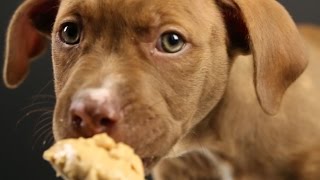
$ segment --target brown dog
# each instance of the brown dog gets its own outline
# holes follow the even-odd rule
[[[209,179],[284,179],[315,180],[320,179],[320,68],[320,29],[316,27],[303,27],[304,40],[300,37],[299,32],[285,9],[274,0],[76,0],[25,0],[13,17],[9,27],[4,72],[4,78],[7,86],[13,88],[18,86],[26,76],[30,62],[45,50],[48,42],[47,38],[51,37],[57,102],[53,122],[53,129],[56,140],[64,138],[83,136],[89,137],[97,133],[106,132],[118,141],[122,141],[132,146],[143,159],[147,171],[151,170],[162,157],[170,157],[161,161],[154,169],[155,179],[192,179],[196,180]]]

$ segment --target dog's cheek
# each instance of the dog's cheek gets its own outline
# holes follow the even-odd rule
[[[53,42],[52,55],[52,61],[54,73],[55,92],[57,96],[59,95],[67,81],[70,74],[73,69],[74,64],[76,61],[77,56],[75,55],[73,55],[65,51],[62,51],[60,47],[57,47]]]
[[[194,119],[201,120],[205,118],[215,107],[223,97],[225,91],[228,83],[229,73],[232,64],[232,60],[230,58],[228,54],[227,43],[227,34],[226,29],[222,26],[223,22],[222,17],[216,16],[210,18],[214,20],[211,25],[208,32],[204,35],[201,47],[196,49],[193,55],[194,59],[200,59],[201,62],[199,66],[200,71],[198,71],[197,76],[201,78],[197,79],[198,83],[198,87],[197,92],[199,92],[197,99],[197,110],[194,116]]]
[[[179,125],[172,120],[164,108],[158,107],[154,109],[152,107],[139,104],[135,104],[138,105],[134,107],[132,106],[129,111],[127,111],[128,117],[123,128],[127,136],[123,141],[127,143],[136,148],[137,153],[143,157],[156,158],[160,158],[168,153],[168,152],[177,141],[181,134]],[[130,118],[132,117],[139,117],[137,118]]]
[[[206,118],[202,115],[206,115],[214,108],[224,95],[225,90],[227,86],[230,66],[229,59],[227,54],[226,49],[222,48],[218,51],[211,50],[211,56],[205,60],[211,63],[205,63],[208,69],[206,74],[202,82],[203,84],[201,89],[201,93],[199,96],[198,105],[198,110],[195,116],[201,119]]]
[[[59,107],[63,107],[63,103],[60,102],[60,100],[57,100],[57,102],[54,113],[53,122],[53,134],[56,141],[67,138],[71,138],[73,136],[70,136],[70,130],[68,130],[69,126],[69,124],[67,121],[67,119],[63,118],[63,112],[61,108]],[[74,136],[75,138],[75,135]]]
[[[213,47],[209,44],[205,44],[200,48],[195,48],[188,56],[183,59],[179,59],[169,65],[159,68],[161,71],[162,78],[165,83],[164,96],[168,105],[169,110],[176,121],[180,121],[182,126],[183,132],[186,133],[204,118],[214,107],[218,103],[222,97],[227,84],[228,74],[230,64],[228,62],[228,56],[226,51],[223,47],[219,48]]]

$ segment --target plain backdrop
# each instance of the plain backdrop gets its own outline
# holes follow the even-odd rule
[[[0,179],[7,180],[45,180],[56,179],[55,174],[51,169],[47,163],[43,161],[41,157],[42,151],[50,145],[50,124],[48,124],[51,119],[52,111],[55,101],[53,96],[52,73],[50,54],[48,53],[33,64],[29,75],[26,81],[16,90],[9,90],[4,87],[1,76],[0,87],[0,150]],[[309,23],[320,24],[320,0],[280,0],[292,15],[295,21],[301,23]],[[2,71],[5,33],[9,20],[15,9],[23,0],[0,0],[0,67]]]

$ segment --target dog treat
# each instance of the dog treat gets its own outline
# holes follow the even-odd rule
[[[132,148],[122,143],[117,143],[105,134],[100,134],[90,138],[68,139],[59,141],[49,149],[45,151],[43,156],[45,160],[49,161],[58,174],[56,175],[61,177],[66,180],[143,180],[144,178],[143,166],[139,157],[134,152]]]

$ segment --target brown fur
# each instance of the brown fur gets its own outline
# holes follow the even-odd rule
[[[4,75],[8,87],[16,87],[26,75],[30,58],[37,56],[44,49],[43,40],[48,35],[48,29],[52,29],[51,35],[56,97],[57,101],[53,122],[53,129],[56,140],[84,135],[74,130],[70,121],[70,103],[85,89],[107,89],[111,94],[112,106],[121,113],[121,119],[114,128],[107,131],[114,139],[130,144],[143,159],[147,173],[162,157],[171,157],[160,161],[153,171],[156,179],[229,179],[225,171],[229,171],[233,179],[309,179],[314,180],[319,179],[320,153],[316,147],[320,147],[320,80],[320,60],[320,31],[318,27],[304,26],[300,30],[304,38],[300,37],[298,30],[284,8],[274,0],[164,0],[121,0],[87,1],[73,0],[49,1],[26,0],[16,12],[9,27]],[[186,38],[187,44],[184,50],[176,54],[170,55],[158,52],[155,48],[156,41],[162,33],[169,30],[178,31]],[[82,27],[81,44],[74,46],[69,46],[60,41],[58,34],[61,24],[67,21],[78,22]],[[25,36],[19,30],[25,23],[31,36]],[[17,49],[25,50],[17,57]],[[57,16],[43,16],[44,13],[55,14]]]

